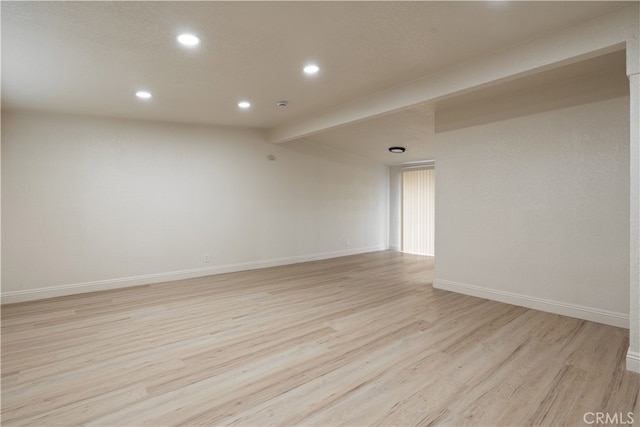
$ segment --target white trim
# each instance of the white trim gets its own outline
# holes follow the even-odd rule
[[[627,353],[626,360],[626,369],[632,372],[640,373],[640,353],[638,353],[634,352],[629,349]]]
[[[436,256],[433,254],[429,254],[416,252],[408,251],[401,251],[404,253],[408,254],[417,255],[433,257]]]
[[[405,170],[428,169],[435,169],[435,160],[429,160],[427,161],[423,161],[404,163],[400,165],[403,171]]]
[[[625,314],[551,300],[519,294],[486,288],[478,286],[439,279],[435,279],[433,284],[434,288],[446,290],[463,294],[520,306],[561,315],[582,319],[628,329],[629,327],[629,316]]]
[[[137,286],[169,281],[242,271],[313,261],[385,250],[384,245],[358,248],[298,256],[248,262],[170,272],[150,274],[130,277],[103,280],[72,284],[53,286],[42,288],[18,291],[2,292],[1,297],[1,304],[7,304],[63,296],[106,290]]]

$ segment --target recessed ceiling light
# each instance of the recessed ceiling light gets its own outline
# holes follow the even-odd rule
[[[315,64],[309,64],[303,68],[304,73],[309,75],[313,75],[318,73],[319,69],[319,67]]]
[[[251,106],[250,102],[246,101],[242,101],[238,103],[238,107],[243,109],[247,109]]]
[[[138,91],[137,93],[136,91],[136,96],[141,99],[149,99],[153,96],[152,95],[150,92],[146,91]]]
[[[396,146],[392,147],[391,146],[388,150],[392,153],[403,153],[407,150],[404,147]]]
[[[184,46],[189,47],[193,47],[198,45],[200,41],[200,39],[196,36],[192,34],[184,33],[186,34],[181,34],[177,37],[177,41]]]

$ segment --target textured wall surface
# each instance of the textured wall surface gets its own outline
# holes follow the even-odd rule
[[[2,122],[2,253],[2,289],[4,293],[107,280],[276,260],[286,261],[387,248],[387,171],[385,166],[312,156],[266,143],[257,131],[33,113],[3,113]],[[278,157],[274,162],[267,159],[269,153]],[[205,264],[203,254],[208,254],[211,260]]]
[[[402,201],[402,166],[391,166],[389,169],[389,248],[393,250],[401,250],[402,236],[401,237],[402,223],[401,217],[402,213],[401,205]]]
[[[438,173],[436,204],[436,280],[514,294],[628,316],[629,312],[629,97],[623,97],[444,133],[436,135],[436,161]]]

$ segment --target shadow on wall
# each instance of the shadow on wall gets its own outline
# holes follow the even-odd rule
[[[444,100],[436,105],[435,132],[443,132],[508,119],[625,96],[629,95],[629,83],[626,73],[626,52],[622,50],[530,76]]]

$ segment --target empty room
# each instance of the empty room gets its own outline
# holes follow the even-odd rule
[[[271,1],[133,2],[1,1],[1,424],[7,426],[414,426],[418,425],[535,426],[640,425],[640,3],[633,1]]]

